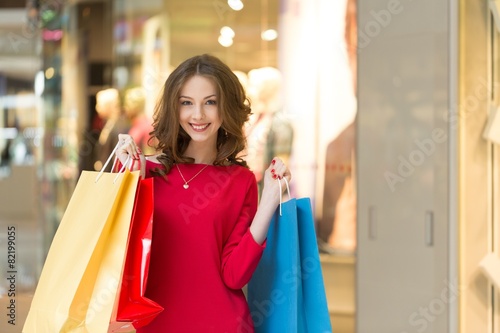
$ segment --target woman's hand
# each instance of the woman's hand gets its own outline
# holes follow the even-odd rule
[[[118,134],[119,146],[116,152],[116,156],[122,164],[122,165],[126,163],[128,158],[132,159],[134,163],[130,163],[129,159],[130,171],[141,170],[141,175],[144,179],[145,169],[145,165],[146,161],[144,156],[140,148],[136,144],[131,136],[127,134]]]
[[[264,185],[262,193],[262,198],[265,200],[269,200],[277,205],[279,204],[280,190],[280,184],[277,182],[281,182],[281,189],[282,193],[286,191],[287,185],[284,179],[289,183],[291,179],[291,172],[283,161],[279,158],[275,157],[272,161],[269,167],[265,170],[264,177]]]
[[[291,179],[291,175],[290,171],[280,158],[275,157],[264,173],[264,185],[261,197],[257,211],[253,221],[250,227],[250,231],[254,239],[258,244],[262,244],[266,238],[271,219],[276,209],[280,202],[280,184],[277,182],[281,182],[281,192],[285,191],[287,187],[286,184],[285,179],[289,182]]]

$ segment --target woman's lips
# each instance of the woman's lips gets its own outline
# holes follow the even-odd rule
[[[191,124],[193,123],[190,124],[193,129],[198,132],[201,132],[205,130],[210,124],[211,123],[205,124]]]

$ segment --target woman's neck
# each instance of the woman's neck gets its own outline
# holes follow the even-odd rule
[[[206,145],[197,145],[193,142],[190,143],[186,150],[184,156],[193,158],[195,163],[200,164],[213,164],[215,160],[217,153],[215,147],[211,148],[207,148]]]

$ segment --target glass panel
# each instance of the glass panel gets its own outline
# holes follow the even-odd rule
[[[102,165],[101,143],[132,126],[136,119],[126,109],[133,108],[150,122],[158,92],[171,70],[185,59],[197,54],[210,53],[222,59],[237,73],[252,99],[254,115],[247,130],[249,139],[248,160],[258,179],[272,157],[278,155],[289,162],[294,173],[293,195],[312,197],[316,214],[324,268],[327,291],[331,301],[344,289],[346,297],[332,306],[350,327],[354,310],[353,299],[355,232],[354,123],[352,114],[331,112],[332,92],[346,100],[336,99],[337,107],[350,103],[349,110],[354,112],[356,65],[356,29],[354,1],[350,1],[346,11],[333,25],[331,15],[347,8],[324,3],[324,15],[312,19],[322,22],[320,34],[314,25],[307,25],[307,29],[328,41],[333,27],[337,33],[345,28],[346,35],[339,53],[330,45],[313,45],[313,39],[293,34],[309,18],[311,4],[306,1],[280,1],[274,0],[244,1],[242,10],[234,10],[224,0],[115,0],[111,2],[73,1],[63,9],[54,2],[39,8],[23,8],[12,12],[0,11],[0,42],[0,200],[0,245],[14,235],[9,227],[15,226],[18,258],[16,273],[9,273],[8,261],[0,261],[0,295],[4,295],[10,288],[9,275],[16,274],[16,290],[27,295],[33,291],[46,254],[81,170],[99,170]],[[116,124],[97,112],[97,94],[112,87],[118,92],[114,100],[122,105],[118,112],[124,121],[125,127],[113,128]],[[305,39],[322,55],[321,64],[329,65],[319,73],[302,59],[310,50],[296,48],[295,37]],[[297,95],[301,100],[302,111],[311,125],[311,131],[303,132],[304,124],[286,113],[298,105]],[[304,95],[304,82],[296,75],[305,70],[313,78],[307,88],[312,95]],[[345,286],[330,277],[340,276],[338,264],[348,268],[342,279],[353,283]],[[279,33],[286,35],[289,46],[280,38]],[[6,309],[2,302],[10,300],[0,296],[0,307]],[[292,158],[292,147],[297,148],[297,158]],[[30,13],[34,14],[32,22],[27,18]],[[313,154],[313,159],[300,159]],[[278,47],[283,56],[278,59]],[[307,176],[301,177],[303,167]]]
[[[40,54],[41,43],[37,23],[37,12],[31,12],[26,8],[0,8],[0,247],[0,302],[1,314],[0,327],[2,332],[19,332],[30,301],[30,295],[35,287],[41,265],[43,254],[43,236],[40,232],[41,227],[40,198],[41,189],[38,178],[39,165],[43,151],[43,118],[40,107],[41,101],[41,92],[40,87],[43,83],[43,77],[40,71],[42,64]]]

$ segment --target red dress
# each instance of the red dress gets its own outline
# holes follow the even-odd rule
[[[255,176],[249,169],[239,166],[214,166],[210,165],[191,181],[187,190],[182,187],[184,183],[176,167],[172,168],[166,180],[161,177],[155,177],[154,184],[155,207],[153,225],[153,238],[149,277],[147,284],[146,295],[164,307],[164,311],[149,325],[136,331],[139,333],[187,332],[246,333],[254,332],[253,325],[246,300],[242,290],[251,277],[261,257],[264,247],[256,243],[248,229],[256,212],[258,196]],[[180,164],[179,166],[185,179],[189,180],[204,167],[200,164]],[[147,170],[161,165],[148,161]]]

